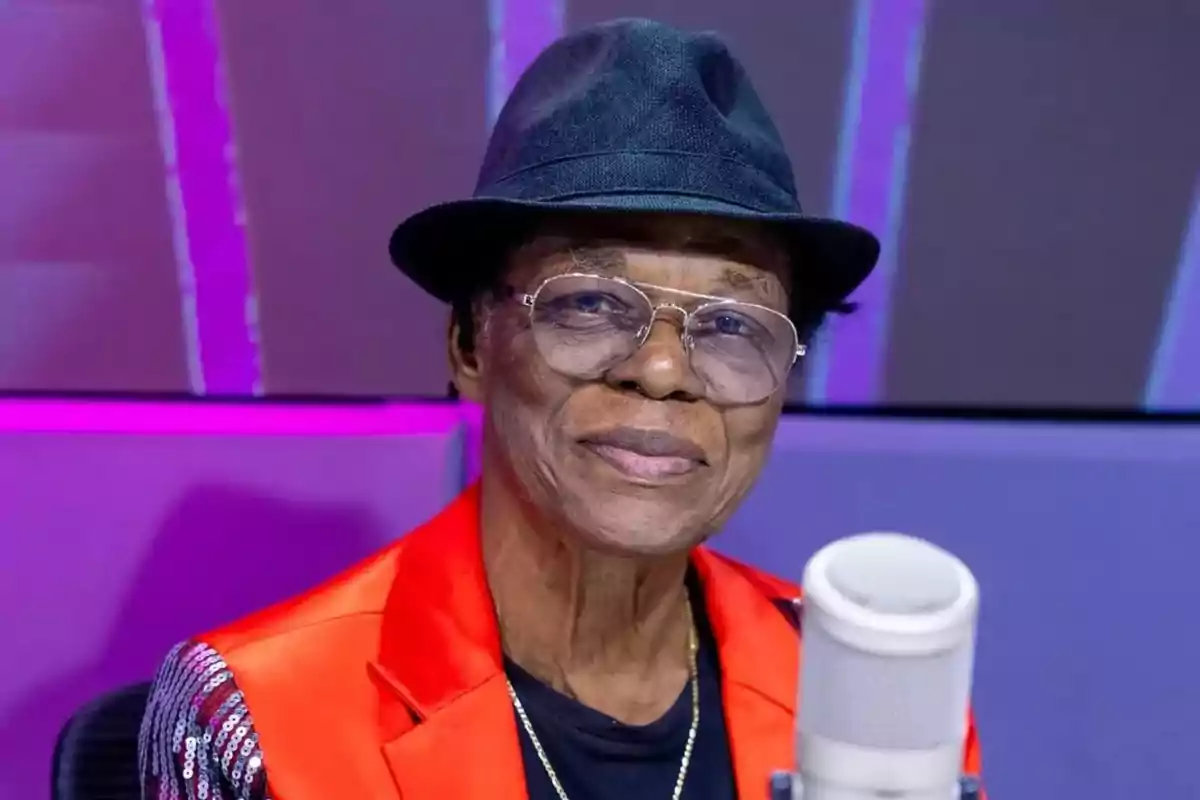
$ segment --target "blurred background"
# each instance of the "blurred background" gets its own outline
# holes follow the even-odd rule
[[[789,145],[806,210],[847,217],[876,230],[885,242],[884,266],[860,293],[861,313],[831,325],[825,346],[793,388],[792,399],[810,404],[1000,406],[1111,409],[1200,408],[1200,332],[1200,110],[1195,81],[1200,72],[1200,7],[1190,0],[1098,4],[1084,0],[741,0],[446,0],[442,2],[271,0],[9,0],[0,11],[0,386],[7,390],[425,396],[445,394],[444,311],[389,267],[384,243],[395,222],[426,205],[470,192],[493,114],[516,75],[545,43],[563,31],[616,16],[640,15],[725,33],[754,76]]]
[[[0,632],[10,652],[0,663],[0,799],[49,797],[53,741],[69,714],[93,696],[149,676],[170,643],[310,586],[427,518],[472,476],[476,413],[446,400],[445,311],[389,266],[385,243],[394,223],[425,205],[469,194],[494,115],[522,68],[555,36],[613,16],[643,16],[724,34],[747,66],[789,145],[805,210],[851,219],[879,233],[883,264],[856,296],[859,312],[831,322],[788,391],[792,403],[764,481],[719,544],[731,553],[797,578],[806,556],[827,540],[866,528],[900,528],[949,546],[976,568],[984,590],[978,701],[992,799],[1200,797],[1192,760],[1200,745],[1200,647],[1193,630],[1200,500],[1200,6],[1191,0],[1100,3],[1090,0],[262,0],[9,0],[0,3],[0,405]]]

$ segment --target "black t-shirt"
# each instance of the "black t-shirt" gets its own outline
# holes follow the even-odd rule
[[[643,726],[628,726],[551,689],[508,659],[505,669],[553,768],[570,800],[671,800],[692,719],[691,685],[687,685],[673,706],[658,720]],[[703,613],[703,601],[692,602],[699,639],[697,659],[700,713],[697,735],[682,794],[683,800],[736,800],[736,791],[722,705],[719,664],[715,642]],[[518,716],[516,723],[519,731],[529,800],[560,800]]]

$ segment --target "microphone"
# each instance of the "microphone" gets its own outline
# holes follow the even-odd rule
[[[818,551],[804,569],[801,614],[803,647],[797,720],[796,761],[800,772],[791,782],[790,800],[957,800],[975,792],[959,782],[967,732],[979,587],[967,566],[948,552],[924,540],[896,533],[868,533],[836,541]],[[777,798],[783,785],[771,784]]]

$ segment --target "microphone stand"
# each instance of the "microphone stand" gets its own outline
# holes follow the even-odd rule
[[[804,793],[799,776],[785,772],[776,772],[771,778],[769,788],[769,800],[804,800]],[[960,779],[958,794],[951,800],[981,800],[982,796],[981,784],[978,779],[970,776],[966,776]]]

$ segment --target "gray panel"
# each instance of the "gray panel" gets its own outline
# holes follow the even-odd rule
[[[446,0],[435,4],[385,0],[296,0],[281,17],[280,4],[226,0],[220,3],[249,228],[250,250],[260,301],[265,386],[270,393],[446,394],[445,311],[391,268],[386,250],[391,229],[405,216],[430,203],[470,194],[486,136],[485,102],[488,41],[484,0]]]
[[[189,386],[184,335],[164,168],[143,27],[137,2],[84,3],[55,1],[0,4],[0,389],[48,391],[187,391]]]
[[[1200,6],[1180,0],[1139,3],[1096,3],[1092,0],[1015,0],[1001,4],[979,0],[937,2],[928,28],[886,376],[889,402],[1138,407],[1179,249],[1200,158],[1200,108],[1195,77],[1200,74]]]

